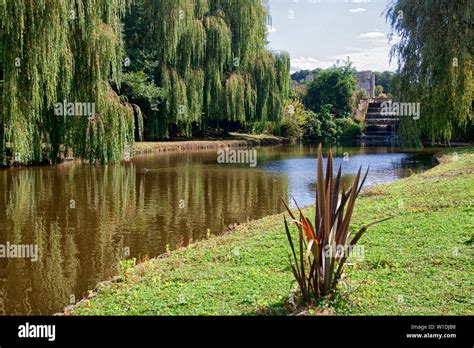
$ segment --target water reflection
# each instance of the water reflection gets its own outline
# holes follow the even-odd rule
[[[204,154],[169,155],[144,157],[126,165],[95,166],[71,164],[54,168],[34,168],[19,170],[7,170],[0,172],[0,244],[38,244],[40,256],[36,263],[26,259],[12,259],[0,258],[0,314],[51,314],[69,304],[70,300],[79,299],[98,282],[116,274],[119,258],[153,256],[205,237],[208,231],[217,234],[232,225],[279,212],[278,201],[280,196],[286,197],[287,180],[283,175],[272,181],[265,172],[240,166],[231,168],[216,164],[215,152]]]
[[[334,170],[335,174],[341,164],[343,174],[342,180],[349,185],[361,166],[364,174],[368,167],[370,170],[364,187],[369,187],[373,185],[394,181],[400,178],[407,177],[415,173],[432,167],[432,155],[440,150],[435,148],[420,150],[405,148],[380,148],[376,147],[366,148],[341,148],[333,148],[334,162]],[[317,154],[316,148],[299,146],[301,147],[276,147],[264,152],[262,157],[264,161],[260,164],[260,168],[276,175],[284,175],[288,177],[288,197],[294,197],[300,206],[307,206],[315,203],[316,189],[315,185],[317,162],[316,158]],[[289,206],[295,207],[293,200]],[[326,158],[323,163],[326,165]]]
[[[206,237],[207,231],[216,234],[235,224],[281,212],[280,197],[287,199],[291,194],[304,205],[314,202],[315,149],[299,147],[276,147],[258,149],[258,166],[217,164],[217,152],[149,155],[137,158],[127,164],[96,166],[81,164],[67,164],[63,166],[0,170],[0,244],[38,244],[40,256],[36,263],[26,259],[0,258],[0,315],[33,314],[52,314],[70,303],[80,299],[99,282],[116,274],[120,259],[130,257],[141,258],[145,256],[154,257],[166,251]],[[336,165],[342,160],[344,170],[351,176],[361,164],[371,164],[372,172],[369,183],[394,180],[409,174],[408,169],[427,166],[429,155],[403,153],[385,149],[336,149]]]

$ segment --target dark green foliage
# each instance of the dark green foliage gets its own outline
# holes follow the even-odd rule
[[[305,112],[305,121],[303,127],[303,141],[307,143],[322,143],[329,144],[337,142],[343,131],[340,129],[335,121],[335,116],[331,113],[332,105],[324,105],[318,114],[311,111]]]
[[[317,113],[321,111],[324,105],[332,105],[331,111],[339,117],[351,114],[355,107],[353,97],[357,82],[353,76],[354,69],[348,64],[344,66],[335,66],[329,69],[320,71],[315,77],[314,81],[309,85],[307,93],[304,99],[304,103],[307,108]]]
[[[348,143],[354,140],[355,138],[363,133],[363,126],[353,120],[352,117],[345,117],[343,118],[336,118],[334,121],[337,128],[340,132],[340,137],[339,135],[338,141],[344,143]]]
[[[318,115],[311,111],[304,111],[304,123],[302,129],[303,129],[302,133],[303,141],[306,143],[317,143],[321,138],[321,126],[322,122],[318,119]]]
[[[121,91],[130,98],[135,100],[142,99],[147,101],[149,105],[151,110],[157,110],[159,105],[160,99],[163,95],[163,93],[160,88],[156,87],[153,83],[150,82],[148,76],[142,71],[134,72],[124,73],[122,79]]]
[[[319,72],[323,71],[323,69],[319,68],[316,69],[311,71],[312,70],[301,70],[291,74],[291,80],[299,82],[304,82],[307,77],[309,74],[313,74],[313,76],[315,76],[320,73]]]
[[[154,132],[159,132],[160,125],[157,121],[158,117],[159,105],[163,96],[162,90],[149,80],[148,76],[142,71],[123,73],[121,89],[120,90],[122,94],[127,96],[129,102],[138,106],[136,109],[137,124],[138,128],[135,137],[136,140],[143,140],[144,132],[143,128],[146,128],[147,135]],[[142,112],[149,116],[147,119],[143,121]]]
[[[331,112],[331,105],[324,105],[318,114],[318,118],[321,123],[321,135],[320,142],[327,144],[333,143],[337,141],[341,134],[341,128],[340,130],[335,122],[335,116]]]
[[[297,81],[299,82],[305,79],[311,72],[310,70],[301,70],[296,72],[292,74],[291,73],[291,78],[293,81]]]
[[[299,127],[303,142],[308,143],[323,143],[327,144],[344,143],[351,143],[358,135],[362,134],[362,126],[354,121],[351,117],[336,118],[331,112],[331,106],[326,104],[318,114],[311,111],[303,111],[302,123],[296,124],[287,121],[287,127],[292,130],[292,133],[297,134],[299,133],[292,128]],[[293,122],[297,122],[295,118]]]

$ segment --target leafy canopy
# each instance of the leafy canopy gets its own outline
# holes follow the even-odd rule
[[[357,83],[353,75],[354,70],[349,63],[343,66],[334,66],[328,69],[320,71],[315,77],[314,81],[309,86],[304,101],[305,106],[309,109],[317,113],[321,111],[325,105],[331,105],[331,112],[338,116],[346,116],[351,114],[354,108],[354,103],[353,96]]]

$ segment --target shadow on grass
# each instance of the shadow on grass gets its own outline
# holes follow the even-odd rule
[[[339,292],[335,292],[332,299],[324,299],[307,304],[303,304],[299,299],[295,299],[297,303],[290,303],[289,299],[283,299],[267,306],[260,307],[255,310],[244,313],[243,315],[252,316],[316,316],[339,315],[347,311],[347,310],[351,305]]]

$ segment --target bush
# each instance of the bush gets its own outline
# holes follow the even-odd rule
[[[283,117],[280,123],[279,128],[279,135],[290,139],[296,140],[301,138],[301,125],[298,121],[296,117],[295,117],[289,116],[291,117]]]
[[[282,119],[276,130],[277,134],[295,140],[301,140],[305,143],[335,143],[340,140],[347,141],[351,140],[362,133],[362,127],[357,123],[353,121],[351,117],[337,118],[331,112],[332,106],[329,104],[322,107],[319,113],[311,111],[305,110],[302,103],[296,99],[288,103],[284,109]]]
[[[363,130],[363,126],[357,122],[356,122],[350,117],[341,118],[335,119],[336,126],[340,131],[340,135],[338,140],[344,142],[349,141],[362,134]]]
[[[362,88],[363,89],[357,90],[356,95],[356,100],[357,104],[361,99],[367,99],[368,97],[367,91],[366,90]]]
[[[322,123],[318,118],[317,114],[311,111],[304,111],[304,121],[302,129],[302,134],[303,142],[308,143],[314,143],[318,142],[321,138],[321,129]]]
[[[329,104],[322,107],[320,112],[317,114],[311,111],[305,111],[305,120],[303,126],[303,141],[306,143],[315,143],[319,142],[326,143],[335,143],[341,134],[341,132],[336,123],[333,115],[330,110],[333,107]]]
[[[295,98],[287,101],[287,102],[283,109],[283,113],[278,129],[278,135],[289,138],[293,140],[299,140],[301,139],[306,116],[305,114],[306,112],[302,103],[299,98]]]
[[[270,135],[274,135],[276,132],[277,127],[276,126],[275,122],[267,121],[257,121],[250,124],[250,133],[259,135],[261,134]]]

